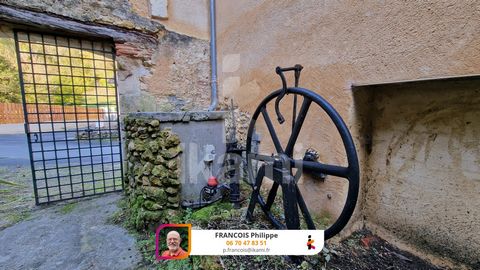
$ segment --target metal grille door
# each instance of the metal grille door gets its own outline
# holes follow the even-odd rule
[[[121,148],[115,73],[115,56],[112,43],[99,40],[90,40],[24,31],[14,31],[23,100],[26,130],[29,147],[36,204],[44,203],[88,196],[121,190],[123,186],[122,175]]]

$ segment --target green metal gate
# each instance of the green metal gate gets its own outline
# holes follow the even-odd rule
[[[14,34],[23,100],[25,127],[29,148],[36,204],[46,203],[123,190],[122,150],[120,136],[118,101],[115,72],[115,56],[113,44],[109,41],[94,40],[19,30],[15,30]]]

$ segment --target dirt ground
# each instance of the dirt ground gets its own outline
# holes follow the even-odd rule
[[[164,263],[154,263],[145,257],[150,254],[151,240],[137,237],[137,247],[144,257],[144,261],[130,266],[136,269],[283,269],[368,269],[449,269],[438,267],[411,254],[401,250],[366,230],[356,232],[343,241],[337,244],[326,244],[324,249],[319,255],[313,256],[291,258],[287,256],[230,256],[202,257],[194,256],[188,261],[180,264]],[[34,199],[32,193],[31,173],[28,167],[11,167],[0,167],[0,231],[23,221],[35,223],[37,212],[42,210],[34,205]],[[213,204],[210,212],[202,210],[208,214],[203,217],[199,212],[186,212],[186,222],[190,222],[205,229],[268,229],[272,226],[258,213],[255,223],[248,223],[243,220],[246,205],[239,209],[224,210],[228,204]],[[63,214],[65,206],[60,205],[51,212]],[[219,215],[211,215],[216,212],[222,213]]]
[[[19,222],[30,217],[32,209],[34,208],[34,199],[32,189],[32,184],[30,168],[23,166],[7,166],[3,167],[0,167],[0,230]]]
[[[337,244],[331,244],[327,243],[321,253],[315,256],[308,256],[292,258],[287,256],[283,257],[279,256],[225,256],[219,257],[218,261],[224,269],[317,269],[321,270],[334,269],[348,270],[373,269],[396,269],[400,270],[409,269],[421,269],[428,270],[449,269],[436,266],[408,252],[401,250],[367,230],[362,230],[354,233],[348,238]],[[206,227],[210,229],[244,229],[249,228],[254,229],[264,229],[272,227],[266,220],[258,219],[255,224],[248,224],[235,218],[234,219],[226,220],[219,222],[211,222]]]
[[[141,261],[141,256],[136,247],[136,240],[123,228],[110,223],[109,218],[118,210],[117,203],[123,197],[121,193],[113,193],[76,200],[45,205],[35,206],[32,194],[32,182],[29,168],[13,166],[0,167],[0,269],[135,269]]]

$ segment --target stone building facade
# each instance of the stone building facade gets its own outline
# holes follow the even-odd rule
[[[217,1],[218,74],[220,101],[233,98],[245,126],[245,116],[254,110],[263,97],[282,86],[274,68],[301,64],[305,67],[299,84],[321,95],[335,107],[352,131],[361,162],[361,182],[360,201],[345,234],[366,225],[379,234],[415,250],[480,267],[480,148],[478,142],[480,111],[480,61],[480,4],[475,1],[444,0],[440,1],[409,1],[403,2],[383,0],[356,1],[352,0],[266,1],[245,0],[241,1]],[[117,74],[121,113],[140,111],[173,111],[206,109],[210,102],[210,68],[208,0],[136,0],[28,1],[0,0],[0,20],[7,22],[3,27],[12,28],[21,25],[35,29],[62,32],[78,35],[108,37],[116,44]],[[345,164],[345,154],[335,128],[318,108],[307,121],[308,128],[301,135],[295,154],[301,156],[308,146],[318,150],[322,161],[332,164]],[[313,211],[334,217],[339,214],[346,191],[344,184],[336,180],[320,182],[305,177],[301,188]],[[279,137],[285,141],[290,133],[281,130]],[[259,129],[265,139],[265,129]],[[263,146],[269,150],[266,138]]]

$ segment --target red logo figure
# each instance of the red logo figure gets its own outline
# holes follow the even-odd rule
[[[313,240],[311,239],[311,235],[309,235],[308,238],[307,244],[308,250],[315,249],[315,247],[316,246],[312,245],[313,244],[315,240]]]

